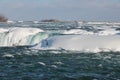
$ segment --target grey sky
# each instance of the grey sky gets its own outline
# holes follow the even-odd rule
[[[35,20],[48,19],[52,19],[69,20],[77,20],[94,21],[120,21],[120,0],[0,0],[0,13],[5,15],[6,16],[11,20]]]

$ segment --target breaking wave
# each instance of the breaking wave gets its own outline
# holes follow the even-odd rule
[[[0,29],[0,46],[14,46],[29,45],[34,45],[41,42],[41,41],[49,36],[49,34],[45,33],[43,30],[35,28],[23,28],[13,27],[15,28],[3,29],[4,28]]]

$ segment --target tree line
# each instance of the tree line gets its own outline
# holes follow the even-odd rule
[[[0,14],[0,22],[7,22],[8,18],[3,15]]]

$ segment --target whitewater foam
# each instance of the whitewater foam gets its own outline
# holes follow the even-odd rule
[[[77,29],[73,29],[71,30],[67,30],[62,33],[65,34],[91,34],[91,35],[95,33],[91,32],[89,32],[85,30]]]
[[[8,31],[8,29],[0,28],[0,33],[3,33]]]
[[[41,48],[58,49],[73,50],[84,52],[93,52],[108,51],[120,51],[120,44],[119,46],[120,36],[118,35],[110,35],[106,36],[92,35],[66,35],[62,36],[54,36],[49,38],[45,40],[44,40],[42,44],[38,44],[37,46],[38,50],[41,46]]]
[[[14,28],[2,29],[1,27],[0,32],[1,32],[0,35],[0,46],[12,46],[27,45],[33,45],[33,43],[36,44],[34,43],[39,43],[41,40],[42,39],[46,38],[47,36],[46,37],[47,33],[44,33],[44,31],[40,29],[36,28],[24,28],[12,27]],[[37,38],[33,38],[37,36],[38,36],[40,37]],[[39,40],[34,40],[37,39]]]
[[[88,23],[84,24],[82,23],[78,23],[81,25],[75,26],[68,26],[68,25],[64,27],[65,24],[61,23],[58,25],[59,24],[54,23],[50,24],[46,23],[44,23],[44,26],[38,24],[38,21],[34,21],[33,23],[38,25],[42,28],[35,28],[31,27],[30,29],[30,25],[32,24],[29,24],[30,22],[24,24],[29,26],[29,27],[21,26],[23,27],[7,27],[5,28],[1,27],[0,30],[0,45],[1,47],[6,46],[28,46],[33,48],[31,49],[42,49],[46,50],[51,49],[57,50],[55,49],[64,50],[74,50],[86,52],[92,52],[109,51],[120,51],[119,41],[120,41],[120,35],[119,25],[107,24],[91,24],[88,25]],[[52,26],[54,25],[54,27],[47,27],[49,26],[53,25]],[[17,22],[21,22],[23,21],[19,21]],[[63,27],[60,26],[61,24]],[[56,25],[57,25],[59,26],[57,27]],[[43,29],[45,30],[42,30]]]
[[[115,30],[116,29],[106,29],[97,33],[99,35],[115,35],[120,33],[120,32]]]

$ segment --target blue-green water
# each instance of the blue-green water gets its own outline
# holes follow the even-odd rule
[[[62,48],[58,49],[32,49],[31,47],[35,46],[37,42],[41,42],[38,40],[44,39],[50,36],[69,35],[76,35],[80,36],[77,34],[64,34],[62,30],[82,29],[83,30],[90,32],[96,33],[103,30],[99,24],[100,27],[97,27],[97,25],[94,25],[96,28],[89,26],[85,26],[85,25],[80,28],[76,22],[65,23],[39,23],[27,22],[21,23],[17,22],[15,23],[0,23],[0,27],[5,29],[10,28],[10,30],[9,31],[1,32],[0,35],[0,41],[1,45],[0,50],[0,80],[120,80],[120,52],[106,51],[108,52],[86,52],[71,50],[66,50]],[[20,36],[20,31],[27,30],[29,27],[34,29],[35,28],[39,28],[44,30],[45,32],[42,33],[40,32],[34,34],[26,37],[27,36],[22,37],[22,35],[25,35],[29,33],[22,34],[23,33],[22,31]],[[115,25],[114,29],[118,29],[120,27]],[[14,27],[12,26],[20,27],[16,29],[11,29]],[[31,32],[27,31],[30,33],[33,33],[32,29],[30,29]],[[23,29],[21,30],[21,26]],[[44,35],[44,34],[48,36],[44,36]],[[117,34],[113,34],[111,35],[115,35]],[[10,42],[11,40],[11,44],[10,46]],[[14,31],[18,30],[17,32]]]
[[[26,48],[20,47],[14,47],[12,48],[0,48],[0,80],[119,80],[120,78],[120,53],[118,52],[110,52],[88,53],[82,53],[74,51],[56,50],[31,50]],[[55,54],[58,53],[60,54]]]

